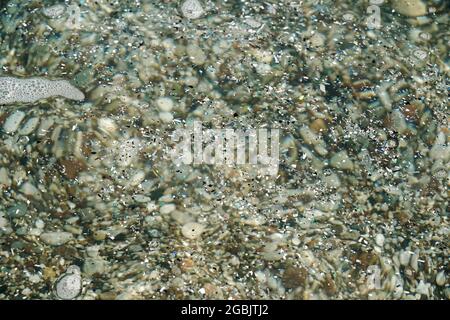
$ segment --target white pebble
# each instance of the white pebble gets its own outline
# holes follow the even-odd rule
[[[346,151],[341,151],[335,154],[334,154],[330,160],[330,165],[335,168],[345,170],[349,170],[353,169],[353,164],[348,155]]]
[[[41,240],[47,244],[51,245],[56,246],[64,244],[69,241],[73,238],[72,234],[68,232],[45,232],[47,233],[42,233],[40,236]]]
[[[335,188],[339,188],[341,185],[340,179],[339,178],[337,174],[333,173],[328,176],[325,176],[324,179],[325,184],[329,187]]]
[[[41,219],[37,219],[35,222],[35,226],[39,229],[43,229],[45,225],[44,221]]]
[[[136,161],[139,155],[139,152],[142,146],[141,141],[137,138],[132,138],[119,145],[118,143],[116,146],[119,150],[117,159],[118,161],[119,166],[124,167],[130,166],[132,164]]]
[[[0,217],[0,229],[6,227],[8,224],[8,220],[6,218],[2,217]]]
[[[405,118],[403,114],[400,110],[394,110],[392,113],[391,119],[392,123],[392,127],[399,133],[401,134],[405,132],[408,128]]]
[[[101,130],[106,133],[112,134],[113,133],[117,131],[117,126],[113,119],[107,118],[99,118],[97,121],[100,130]]]
[[[6,133],[14,133],[18,128],[20,124],[23,120],[25,117],[25,113],[19,110],[11,114],[6,120],[3,126],[4,129]],[[0,96],[0,104],[2,98]]]
[[[185,0],[181,6],[181,9],[182,13],[186,18],[191,19],[196,19],[201,17],[204,13],[205,12],[201,4],[198,0]]]
[[[183,236],[189,239],[195,239],[199,237],[203,232],[205,228],[203,225],[195,222],[189,222],[182,227],[181,231]]]
[[[299,132],[303,140],[308,144],[317,144],[320,140],[316,134],[307,126],[304,126],[299,129]]]
[[[168,214],[172,212],[176,209],[176,206],[173,204],[163,204],[165,205],[161,206],[160,211],[161,214]]]
[[[136,202],[142,203],[146,203],[151,201],[151,198],[143,195],[137,195],[133,196],[133,197]]]
[[[411,257],[410,261],[410,265],[412,268],[413,269],[417,272],[418,270],[419,251],[420,250],[416,250],[416,252],[414,252],[414,253]]]
[[[298,237],[294,237],[292,240],[293,245],[297,246],[301,243],[299,238]]]
[[[31,228],[28,233],[28,235],[35,236],[40,236],[42,234],[43,230],[38,228]]]
[[[435,160],[439,160],[448,161],[450,158],[450,147],[446,142],[446,137],[443,132],[440,132],[437,137],[435,142],[429,153],[430,157]]]
[[[2,167],[1,169],[0,167],[0,184],[4,184],[2,185],[9,186],[11,183],[11,179],[9,178],[8,171],[7,172],[6,168]]]
[[[439,272],[436,276],[436,284],[439,286],[444,286],[446,282],[446,278],[445,273],[446,272],[443,271]]]
[[[26,182],[22,184],[20,188],[20,192],[25,193],[23,194],[31,196],[35,196],[39,195],[39,191],[34,185],[29,182]]]
[[[375,240],[376,244],[380,247],[383,247],[385,240],[385,238],[383,234],[378,234],[375,236]]]
[[[171,213],[171,218],[181,225],[183,225],[189,222],[192,222],[193,220],[191,216],[187,213],[184,211],[180,211],[176,210]]]
[[[32,292],[30,288],[26,288],[24,289],[23,289],[21,293],[26,296],[29,296]]]
[[[264,272],[262,271],[256,271],[255,274],[255,276],[258,282],[265,283],[267,280],[267,278]]]
[[[419,283],[416,288],[416,292],[422,295],[426,295],[427,296],[429,295],[429,291],[430,285],[429,283],[424,283],[424,281],[422,280],[420,280]]]
[[[145,172],[142,170],[138,170],[131,178],[128,184],[131,186],[136,186],[140,184],[145,178]]]
[[[270,74],[270,73],[272,69],[270,65],[269,64],[261,63],[257,63],[255,66],[255,68],[258,74],[262,75],[266,75]]]
[[[173,102],[171,98],[167,97],[161,97],[156,100],[156,104],[159,109],[164,112],[170,112],[173,108]]]
[[[324,35],[320,33],[315,33],[310,39],[311,46],[314,47],[320,47],[324,46],[326,39]]]
[[[101,274],[105,273],[106,269],[107,266],[106,261],[101,258],[86,258],[86,259],[83,265],[83,272],[88,275]]]
[[[28,135],[32,133],[37,127],[39,123],[39,118],[35,117],[31,118],[22,126],[23,127],[19,130],[19,134],[22,135]]]
[[[393,287],[392,292],[393,290],[393,297],[397,299],[401,298],[403,294],[403,284],[401,280],[398,275],[393,275],[392,281]]]
[[[67,272],[58,279],[56,283],[55,289],[55,293],[58,298],[65,300],[70,300],[75,298],[81,293],[82,289],[82,282],[81,275],[79,267],[75,266],[70,266],[67,270]]]
[[[194,64],[199,65],[203,65],[206,61],[207,57],[203,50],[197,45],[193,44],[191,44],[186,47],[186,51],[190,59]]]
[[[52,6],[43,8],[42,10],[44,15],[49,18],[54,19],[60,17],[65,11],[65,6],[61,4],[57,4]]]
[[[424,3],[420,0],[397,0],[391,2],[394,9],[401,14],[407,16],[411,17],[415,17],[422,16],[427,14],[427,7],[425,3]]]
[[[160,112],[159,115],[159,119],[160,117],[161,121],[165,123],[169,123],[173,121],[174,117],[173,117],[172,113],[168,112]]]
[[[407,251],[401,251],[399,255],[399,260],[401,265],[407,266],[409,264],[411,253]]]

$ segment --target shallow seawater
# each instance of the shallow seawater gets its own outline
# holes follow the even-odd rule
[[[2,1],[0,10],[0,299],[449,299],[449,103],[449,1],[434,0],[362,1],[305,0],[301,1],[150,1],[146,0],[112,1]]]

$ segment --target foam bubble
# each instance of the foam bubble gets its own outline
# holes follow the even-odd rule
[[[85,96],[80,90],[73,86],[67,80],[49,80],[42,78],[37,78],[23,79],[11,77],[0,77],[0,104],[8,104],[18,102],[28,103],[55,96],[60,96],[72,100],[77,100],[79,101],[84,100]]]
[[[43,8],[42,10],[44,15],[49,18],[54,19],[59,17],[63,15],[66,9],[64,5],[60,4],[57,4],[52,6]]]

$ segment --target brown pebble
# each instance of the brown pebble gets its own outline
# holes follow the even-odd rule
[[[71,246],[63,245],[55,248],[53,251],[54,254],[65,258],[68,259],[74,258],[78,256],[78,252],[77,252],[76,248],[75,248]]]
[[[72,212],[68,210],[63,210],[65,211],[51,211],[50,213],[51,217],[59,219],[66,219],[72,216],[73,216],[73,214]]]
[[[98,230],[93,233],[93,238],[97,241],[101,241],[105,240],[107,236],[107,232],[106,232],[102,230]]]
[[[100,293],[98,297],[100,301],[101,300],[115,300],[117,295],[113,292],[103,292],[105,293]]]
[[[193,268],[194,264],[194,261],[192,259],[188,258],[184,258],[181,263],[180,268],[181,270],[185,272]]]
[[[418,120],[418,116],[416,106],[413,104],[408,104],[404,106],[403,106],[401,110],[407,121],[414,121]]]
[[[282,280],[284,287],[288,289],[294,289],[296,288],[304,285],[306,281],[308,273],[306,269],[302,267],[294,267],[291,266],[287,267],[283,275]]]
[[[326,292],[328,296],[333,296],[336,294],[337,290],[335,283],[333,279],[330,274],[326,274],[324,285],[325,292]]]
[[[55,270],[51,267],[45,267],[43,270],[43,277],[45,280],[49,280],[51,281],[55,279],[56,278],[56,274]]]
[[[411,215],[408,213],[404,211],[399,211],[394,213],[395,218],[402,224],[407,224],[410,220],[411,219]]]
[[[309,241],[306,244],[308,248],[313,248],[318,244],[318,240],[317,239],[313,239]]]
[[[67,178],[71,179],[75,179],[81,171],[85,170],[86,168],[85,164],[79,160],[77,159],[73,158],[71,159],[64,159],[60,160],[60,163],[63,168],[63,173]]]
[[[361,89],[365,89],[373,87],[373,86],[370,80],[366,79],[361,79],[363,80],[358,80],[352,83],[352,87],[355,89],[359,90]]]
[[[320,118],[316,119],[310,124],[310,129],[316,133],[322,133],[327,131],[327,126],[324,120]]]
[[[217,298],[221,296],[221,292],[220,288],[219,288],[213,284],[209,283],[206,283],[203,287],[205,290],[205,295],[208,297],[213,298]]]
[[[360,262],[361,266],[363,269],[367,269],[368,266],[376,264],[378,260],[378,256],[372,252],[367,252],[363,251],[358,254],[357,258]]]

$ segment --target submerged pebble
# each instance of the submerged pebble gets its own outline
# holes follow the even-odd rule
[[[204,225],[194,222],[189,222],[184,225],[181,229],[182,235],[187,238],[192,240],[195,239],[199,238],[200,236],[203,232],[205,228]]]
[[[0,10],[0,299],[249,299],[448,299],[448,164],[450,160],[447,93],[448,55],[448,11],[443,1],[331,1],[200,1],[29,1],[9,0]],[[172,150],[177,147],[185,156],[174,159]]]
[[[341,151],[335,154],[334,154],[330,160],[330,165],[335,168],[345,170],[349,170],[353,169],[353,163],[349,157],[346,151]]]
[[[40,235],[40,239],[47,244],[54,246],[57,246],[62,245],[73,239],[73,235],[71,233],[67,232],[45,232]]]
[[[68,267],[67,271],[61,276],[56,280],[55,289],[55,294],[59,299],[66,300],[70,300],[74,299],[79,296],[82,290],[82,281],[81,274],[80,270],[78,266],[73,265]]]
[[[395,0],[397,1],[392,1],[392,5],[395,10],[401,14],[410,17],[415,17],[422,16],[427,14],[427,7],[425,3],[421,0]]]
[[[182,3],[181,8],[182,13],[186,18],[191,19],[197,19],[201,17],[204,13],[205,12],[200,1],[196,0],[186,0]]]
[[[14,112],[6,119],[6,120],[3,126],[3,130],[4,129],[6,133],[12,133],[16,132],[24,118],[25,118],[25,113],[19,110]]]
[[[64,5],[61,4],[57,4],[49,7],[44,7],[42,10],[43,13],[46,17],[54,19],[59,17],[64,14],[64,13],[66,9]]]

